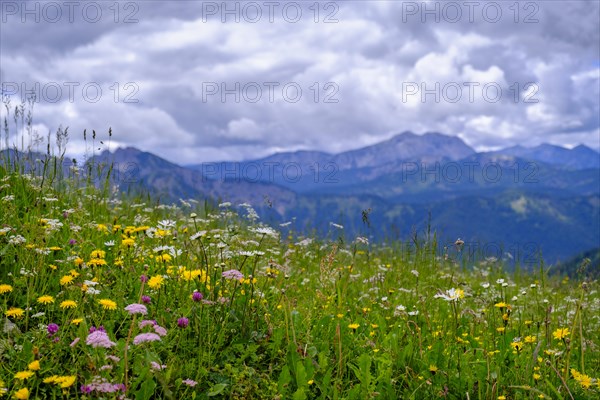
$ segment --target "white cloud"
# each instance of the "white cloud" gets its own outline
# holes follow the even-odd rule
[[[418,16],[403,22],[403,5],[399,2],[359,2],[339,2],[338,23],[321,23],[328,10],[321,9],[320,21],[315,23],[308,5],[303,9],[304,17],[298,24],[287,23],[279,16],[274,23],[221,23],[218,15],[204,23],[200,7],[177,8],[165,3],[140,3],[139,24],[116,23],[55,25],[10,23],[0,26],[2,37],[2,80],[20,82],[80,82],[78,89],[92,81],[103,87],[103,97],[97,104],[82,100],[80,91],[74,102],[35,105],[35,120],[46,129],[69,125],[73,134],[80,135],[84,128],[105,132],[111,125],[118,141],[166,155],[178,163],[197,162],[198,158],[247,159],[266,151],[304,149],[340,151],[371,143],[408,129],[418,132],[435,131],[460,136],[478,148],[553,140],[565,144],[597,142],[599,108],[597,2],[541,2],[536,16],[540,22],[532,24],[515,23],[508,5],[503,10],[508,17],[495,24],[484,21],[478,13],[476,21],[422,23]],[[443,96],[437,104],[432,95],[405,96],[403,83],[414,82],[429,89],[451,83],[477,82],[474,101],[469,100],[467,86],[463,86],[461,99],[454,103]],[[228,95],[223,103],[221,93],[203,100],[205,82],[225,82],[229,87],[254,81],[265,89],[261,100],[254,103]],[[294,104],[282,98],[280,87],[292,81],[303,87],[302,99]],[[492,81],[500,86],[503,95],[496,103],[481,97],[481,85]],[[132,93],[123,87],[128,81],[137,84],[136,103],[124,103],[124,96]],[[264,82],[280,82],[275,101],[270,102]],[[119,82],[119,99],[115,103],[113,83]],[[530,81],[537,85],[534,94],[523,86]],[[22,46],[23,38],[36,38],[30,46]],[[338,103],[324,103],[328,95]],[[80,139],[73,138],[73,147],[80,146]],[[324,89],[330,81],[338,87]],[[539,103],[524,102],[533,96]]]

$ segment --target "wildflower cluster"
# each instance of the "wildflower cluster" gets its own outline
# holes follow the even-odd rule
[[[225,203],[214,207],[184,198],[177,205],[164,205],[141,198],[118,198],[91,186],[53,186],[0,166],[0,198],[5,199],[0,217],[0,311],[3,318],[0,345],[0,398],[220,398],[392,398],[476,398],[497,399],[574,397],[582,400],[600,397],[600,299],[597,282],[557,279],[542,271],[505,272],[501,261],[489,259],[475,265],[463,266],[436,253],[436,245],[424,239],[410,252],[396,243],[378,244],[366,237],[328,242],[300,235],[286,222],[275,229],[264,224],[248,204]],[[328,225],[337,234],[344,231],[340,224]]]

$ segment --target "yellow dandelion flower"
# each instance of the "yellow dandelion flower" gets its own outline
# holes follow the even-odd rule
[[[499,309],[506,308],[510,309],[511,307],[510,305],[504,302],[500,302],[493,305],[497,308],[501,308]]]
[[[75,278],[76,278],[81,275],[80,274],[80,273],[74,269],[71,269],[69,272],[69,274]]]
[[[172,275],[178,272],[181,267],[177,268],[174,266],[171,265],[166,267],[167,274]]]
[[[536,381],[540,379],[541,377],[541,375],[537,373],[534,373],[533,376],[534,380],[536,380]]]
[[[24,380],[26,380],[34,376],[34,372],[30,371],[19,371],[21,372],[17,372],[14,376],[15,379]]]
[[[157,229],[155,233],[156,236],[160,237],[164,237],[172,234],[170,230]]]
[[[24,314],[24,310],[20,308],[14,307],[12,307],[4,313],[8,317],[22,317]]]
[[[198,277],[201,282],[206,282],[206,275],[203,271],[199,269],[189,270],[183,268],[179,273],[182,279],[186,281],[190,281]]]
[[[496,331],[500,333],[504,333],[505,331],[505,327],[499,327],[495,329],[497,330]]]
[[[570,334],[570,332],[568,328],[559,328],[553,332],[553,337],[556,339],[561,340],[567,338]]]
[[[80,266],[82,265],[84,261],[81,257],[77,257],[74,261],[74,263],[76,266]]]
[[[70,308],[68,309],[76,308],[78,303],[72,300],[66,300],[62,302],[61,301],[60,308],[65,309]]]
[[[536,341],[536,337],[534,336],[526,336],[524,339],[525,343],[535,343]]]
[[[122,247],[130,248],[134,246],[135,242],[135,240],[131,238],[125,238],[127,239],[123,239],[121,243]]]
[[[48,267],[52,270],[57,270],[58,267],[56,265],[52,264],[51,263]]]
[[[148,280],[148,286],[153,289],[160,289],[160,288],[164,282],[164,278],[160,275],[155,275]]]
[[[78,325],[83,321],[83,318],[76,318],[71,321],[71,324]]]
[[[506,397],[503,395],[499,396],[496,398],[499,400],[506,400]]]
[[[429,369],[430,373],[434,374],[438,371],[438,367],[437,366],[432,364],[432,365],[429,366]]]
[[[72,375],[73,376],[60,376],[55,379],[55,383],[60,384],[58,385],[62,388],[67,388],[73,385],[74,384],[76,380],[76,376]]]
[[[43,378],[43,383],[47,383],[47,384],[51,383],[55,383],[58,377],[57,375],[53,375],[53,376],[48,377],[44,379]]]
[[[22,388],[15,392],[15,394],[13,396],[15,399],[24,400],[28,399],[30,394],[29,390],[26,388]]]
[[[0,284],[0,294],[8,293],[12,291],[13,289],[14,288],[10,285],[6,284]]]
[[[592,384],[592,378],[589,376],[585,374],[580,373],[574,369],[571,369],[571,373],[574,378],[582,387],[586,389],[590,387]]]
[[[97,230],[103,232],[108,232],[108,229],[106,225],[104,224],[97,224]]]
[[[67,286],[71,284],[74,281],[74,277],[71,275],[64,275],[60,280],[59,282],[61,286]]]
[[[37,302],[40,304],[51,304],[55,301],[53,297],[49,295],[46,295],[38,297]]]
[[[62,248],[57,246],[53,246],[49,247],[49,250],[54,251],[58,251],[62,250]]]
[[[117,308],[117,303],[109,299],[101,299],[97,301],[103,308],[105,310],[116,310]]]
[[[353,323],[348,325],[348,328],[355,330],[359,328],[361,326],[357,323]]]
[[[91,258],[87,263],[87,265],[91,267],[98,266],[106,266],[107,264],[106,260],[105,260],[101,258]]]
[[[28,364],[28,369],[31,371],[36,371],[40,369],[40,364],[39,360],[36,360]]]
[[[167,254],[160,254],[162,255],[157,255],[155,258],[157,262],[161,262],[166,263],[171,261],[172,259],[171,255]]]
[[[515,342],[511,342],[510,345],[513,349],[517,350],[517,351],[522,349],[523,345],[523,342],[517,341]]]
[[[95,259],[104,259],[106,255],[106,252],[102,250],[95,250],[91,252],[90,257],[90,258]]]

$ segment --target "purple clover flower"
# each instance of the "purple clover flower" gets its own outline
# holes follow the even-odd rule
[[[156,371],[160,371],[166,368],[167,367],[166,365],[162,365],[154,361],[152,361],[151,364],[151,369]]]
[[[147,309],[145,305],[136,303],[134,303],[125,307],[124,309],[129,312],[130,315],[137,314],[146,315],[147,313]]]
[[[90,326],[89,332],[90,334],[95,332],[98,331],[102,332],[106,332],[104,327],[102,326],[101,326],[97,328],[93,326],[91,328]]]
[[[142,329],[147,326],[153,326],[157,324],[158,323],[154,320],[141,320],[138,325],[140,329]]]
[[[203,294],[199,292],[195,291],[194,291],[192,295],[192,300],[195,302],[200,302],[203,298]]]
[[[51,335],[53,335],[58,332],[59,328],[59,326],[58,325],[54,323],[50,323],[47,327],[47,332]]]
[[[110,348],[116,345],[116,343],[111,341],[108,336],[106,332],[97,330],[88,335],[86,340],[86,344],[90,345],[95,348],[100,347],[106,348]]]
[[[155,325],[154,326],[154,331],[160,336],[166,336],[167,334],[167,330],[163,327],[162,327],[157,324]]]
[[[231,279],[240,280],[244,278],[243,274],[239,271],[235,269],[230,269],[232,270],[229,270],[222,272],[222,277],[226,279]]]
[[[143,334],[139,334],[134,338],[133,342],[135,346],[142,343],[156,341],[161,341],[160,336],[155,333],[141,333]]]
[[[189,324],[189,319],[185,317],[182,317],[178,319],[177,322],[178,327],[182,328],[186,328]]]

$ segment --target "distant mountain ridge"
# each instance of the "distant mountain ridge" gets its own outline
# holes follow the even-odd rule
[[[464,143],[460,138],[443,135],[439,133],[427,133],[423,135],[419,135],[406,131],[390,139],[377,144],[337,154],[330,160],[337,164],[340,170],[370,167],[378,167],[399,161],[410,161],[419,160],[425,162],[437,162],[447,160],[459,160],[475,153],[473,149]]]
[[[241,179],[263,181],[283,186],[298,193],[366,193],[379,186],[373,193],[388,198],[408,193],[436,190],[479,190],[481,185],[475,182],[448,182],[452,172],[459,174],[463,180],[469,175],[475,173],[488,176],[497,168],[501,168],[502,182],[494,186],[510,187],[514,184],[568,190],[572,183],[578,188],[577,193],[587,194],[598,191],[593,172],[584,173],[580,171],[600,168],[600,154],[583,145],[571,150],[551,145],[543,145],[529,149],[518,146],[499,151],[478,153],[459,138],[436,133],[417,135],[411,132],[404,132],[385,141],[358,149],[335,154],[311,151],[279,153],[256,160],[237,162],[221,162],[190,165],[189,168],[203,171],[209,179],[225,179],[236,175]],[[438,174],[443,182],[432,182],[430,178]],[[541,182],[537,182],[538,175],[542,177]],[[511,175],[516,182],[510,182]]]
[[[476,152],[459,138],[435,133],[420,135],[404,132],[384,142],[337,154],[314,151],[280,153],[254,161],[206,163],[185,167],[132,147],[102,152],[87,161],[95,165],[114,165],[111,181],[120,191],[147,194],[154,202],[167,203],[191,199],[213,203],[231,202],[233,207],[241,203],[252,204],[263,221],[275,225],[287,221],[296,234],[342,235],[351,240],[358,235],[369,237],[373,241],[406,239],[415,231],[423,231],[429,221],[438,234],[439,243],[451,243],[459,237],[469,244],[472,256],[480,250],[494,249],[493,256],[520,260],[531,265],[541,255],[550,264],[600,246],[600,168],[593,168],[600,154],[582,145],[570,150],[548,145],[529,149],[518,147],[492,152]],[[332,228],[331,223],[342,225],[343,229]]]
[[[304,164],[332,162],[336,164],[340,170],[380,167],[384,165],[401,161],[410,162],[431,162],[456,161],[478,153],[460,138],[435,132],[429,132],[422,135],[418,135],[409,131],[405,131],[387,140],[368,146],[335,154],[331,154],[324,152],[303,150],[294,152],[281,152],[255,160],[236,162],[240,164],[252,162],[256,163],[267,162],[293,162]],[[528,160],[541,161],[545,163],[572,169],[579,169],[600,168],[600,153],[584,145],[580,145],[570,149],[549,144],[542,144],[535,147],[514,146],[487,153],[515,157]],[[189,168],[198,168],[193,163]],[[231,163],[229,160],[222,163]]]
[[[531,160],[541,161],[553,165],[560,165],[567,168],[574,169],[595,169],[600,168],[600,154],[594,150],[584,145],[579,145],[571,149],[569,149],[549,144],[542,144],[535,147],[528,148],[520,146],[513,146],[493,153],[500,154],[504,154]]]
[[[364,234],[378,241],[390,236],[407,237],[412,229],[420,229],[431,213],[432,226],[447,240],[455,236],[479,243],[502,243],[507,248],[527,245],[529,262],[540,253],[550,263],[598,246],[600,239],[600,170],[596,167],[600,154],[582,145],[570,150],[550,145],[543,145],[532,148],[515,147],[493,152],[476,152],[459,138],[436,133],[418,134],[403,132],[385,141],[361,148],[336,154],[317,151],[302,151],[279,153],[256,160],[237,162],[202,163],[186,168],[152,160],[156,157],[147,152],[135,157],[140,166],[140,182],[165,199],[177,199],[189,196],[252,204],[264,220],[274,223],[293,220],[297,230],[303,232],[314,230],[321,235],[329,234],[331,221],[344,226],[344,235]],[[361,214],[370,209],[368,220],[376,229],[367,228]],[[123,161],[137,150],[112,155]]]

